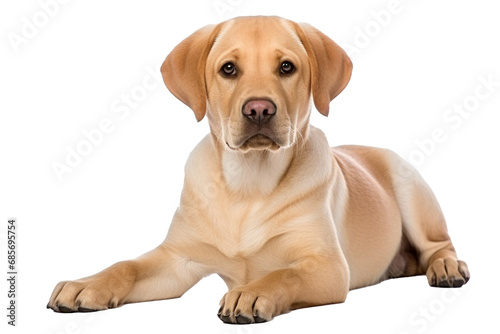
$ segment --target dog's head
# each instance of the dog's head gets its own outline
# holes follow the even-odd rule
[[[293,145],[299,136],[306,136],[312,100],[319,112],[326,116],[329,111],[329,102],[344,89],[351,76],[352,64],[345,52],[332,40],[310,25],[297,23],[277,17],[259,17],[239,17],[222,23],[201,28],[183,41],[168,55],[161,69],[164,80],[170,91],[193,110],[198,122],[207,114],[212,133],[222,145],[229,149],[242,151],[267,149],[273,151]]]

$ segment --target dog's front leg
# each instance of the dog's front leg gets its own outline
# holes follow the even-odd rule
[[[244,324],[269,321],[275,316],[297,308],[343,302],[349,290],[349,271],[345,259],[341,255],[337,256],[310,256],[294,264],[287,268],[274,271],[259,279],[248,284],[231,289],[222,299],[218,315],[221,320],[226,323]]]
[[[173,298],[180,296],[203,277],[205,273],[201,265],[192,262],[181,254],[168,244],[163,244],[158,247],[136,259],[117,263],[95,275],[73,281],[63,281],[56,286],[51,296],[47,307],[57,312],[84,312],[108,309],[128,303]]]

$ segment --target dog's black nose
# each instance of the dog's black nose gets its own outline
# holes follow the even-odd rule
[[[276,107],[271,101],[267,100],[261,100],[258,99],[254,100],[250,100],[245,103],[242,110],[243,115],[247,117],[251,122],[258,124],[262,124],[267,122],[270,118],[276,114]]]

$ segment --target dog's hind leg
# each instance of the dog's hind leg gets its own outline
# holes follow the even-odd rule
[[[426,274],[430,286],[437,287],[459,287],[466,283],[470,277],[469,271],[465,262],[458,260],[456,252],[448,232],[444,216],[433,192],[420,175],[418,171],[398,156],[394,154],[391,164],[393,179],[394,190],[398,204],[400,208],[404,235],[407,239],[413,252],[416,256],[418,264],[413,274]]]

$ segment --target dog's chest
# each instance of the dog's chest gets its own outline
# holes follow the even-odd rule
[[[238,257],[246,257],[256,253],[277,233],[276,225],[271,221],[275,211],[272,204],[276,199],[270,194],[276,187],[287,166],[287,152],[280,153],[273,156],[264,153],[246,156],[232,152],[226,151],[223,156],[222,164],[225,186],[219,187],[220,193],[216,197],[219,201],[212,207],[213,227],[218,237],[216,241],[218,248],[227,256],[231,258]]]
[[[268,213],[264,202],[256,201],[249,203],[245,201],[235,201],[228,203],[220,203],[217,210],[218,216],[214,218],[213,222],[214,233],[217,237],[213,240],[217,248],[226,256],[230,258],[248,257],[260,251],[269,239],[274,234],[272,226],[268,220]]]

